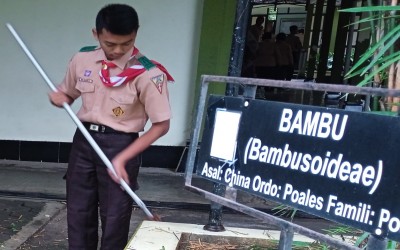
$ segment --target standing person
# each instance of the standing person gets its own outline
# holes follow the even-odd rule
[[[292,79],[293,73],[293,57],[290,45],[286,42],[286,34],[284,33],[279,33],[276,37],[277,58],[278,80],[286,80],[290,81]]]
[[[262,38],[262,42],[259,45],[257,50],[255,63],[256,69],[257,78],[270,79],[276,79],[277,54],[275,42],[272,39],[272,32],[265,32]]]
[[[260,39],[263,29],[264,17],[260,16],[256,18],[256,22],[254,25],[250,26],[248,32],[247,30],[245,45],[244,50],[243,61],[241,71],[241,76],[244,77],[254,78],[256,76],[255,69],[254,61],[256,58],[256,53]]]
[[[66,178],[67,184],[67,213],[69,249],[74,250],[80,249],[91,250],[97,249],[98,239],[98,207],[100,212],[101,226],[102,230],[101,245],[102,250],[110,249],[114,250],[123,249],[127,244],[133,200],[119,185],[121,179],[128,183],[133,191],[138,189],[137,177],[141,162],[139,154],[169,130],[171,113],[168,95],[167,80],[174,80],[163,67],[154,61],[151,61],[141,54],[135,45],[139,24],[138,15],[133,7],[122,4],[110,4],[102,8],[98,13],[96,19],[96,28],[92,30],[94,37],[99,43],[99,48],[89,47],[74,55],[70,62],[65,78],[58,87],[59,91],[49,94],[50,102],[60,108],[64,102],[70,104],[78,97],[82,97],[82,105],[77,115],[107,157],[111,160],[118,177],[113,176],[78,129],[74,136]],[[153,125],[138,138],[138,132],[143,131],[148,118]]]
[[[296,25],[292,25],[291,27],[290,25],[290,34],[286,37],[286,41],[291,47],[294,64],[294,68],[297,69],[298,67],[300,55],[302,47],[302,43],[299,37],[298,36],[298,28]]]
[[[297,35],[296,33],[297,38],[298,36],[301,43],[302,46],[304,46],[303,42],[304,44],[304,29],[302,28],[303,29],[299,29]]]
[[[247,32],[246,40],[244,50],[243,60],[241,72],[241,76],[244,77],[254,78],[256,74],[255,71],[255,66],[254,62],[256,58],[256,55],[258,47],[258,42],[252,33],[253,32]]]
[[[255,38],[257,42],[259,42],[264,29],[263,25],[265,20],[263,16],[258,16],[254,25],[250,26],[249,30],[251,33]]]
[[[277,79],[277,54],[276,45],[272,38],[272,32],[265,32],[262,37],[262,42],[259,44],[258,49],[256,54],[255,65],[256,74],[257,78],[268,79]],[[269,87],[263,87],[265,93],[273,88]]]

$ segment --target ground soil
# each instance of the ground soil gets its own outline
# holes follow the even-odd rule
[[[15,200],[7,198],[1,198],[0,201],[0,245],[9,239],[15,234],[25,225],[33,219],[42,209],[45,204],[44,202],[29,201],[23,200]]]
[[[269,240],[253,238],[231,237],[224,236],[226,237],[207,235],[199,235],[188,233],[182,233],[180,240],[178,243],[176,250],[220,250],[248,250],[252,249],[256,250],[267,249],[274,249],[273,247],[277,244]]]
[[[216,235],[200,235],[189,233],[182,233],[179,241],[177,245],[176,250],[277,250],[279,242],[276,240],[263,239],[240,237],[214,236]],[[320,244],[316,242],[293,242],[292,249],[297,250],[319,250],[323,249],[330,250],[335,250],[335,248],[329,247],[325,245]]]

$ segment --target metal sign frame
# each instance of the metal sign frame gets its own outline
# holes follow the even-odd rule
[[[279,249],[291,249],[294,233],[300,234],[340,249],[360,249],[356,247],[328,236],[296,224],[247,206],[230,199],[220,196],[192,185],[193,171],[194,169],[202,123],[204,118],[205,108],[208,92],[208,87],[210,83],[225,84],[230,84],[242,86],[244,90],[243,97],[254,99],[257,86],[277,87],[304,90],[334,92],[363,95],[392,96],[400,96],[400,90],[366,87],[361,87],[345,85],[305,82],[300,82],[280,81],[264,79],[245,78],[220,76],[202,75],[201,80],[201,89],[193,122],[187,161],[185,171],[185,188],[190,191],[203,196],[212,202],[217,203],[248,215],[262,220],[281,229],[281,233],[279,243]],[[371,235],[367,249],[386,249],[386,239],[373,235]]]

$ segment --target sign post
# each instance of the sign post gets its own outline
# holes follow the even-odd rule
[[[214,182],[240,189],[258,196],[291,206],[317,216],[363,230],[381,237],[400,241],[400,201],[399,186],[400,172],[397,168],[400,164],[400,155],[391,152],[385,144],[395,148],[400,145],[400,117],[386,116],[318,107],[258,100],[248,100],[238,97],[210,96],[207,117],[208,122],[204,130],[197,168],[197,174]]]
[[[365,230],[372,233],[368,240],[368,249],[384,250],[387,238],[396,240],[399,236],[398,185],[395,181],[399,178],[396,168],[399,162],[398,156],[389,150],[389,146],[395,148],[399,146],[399,117],[392,117],[335,109],[256,100],[250,95],[238,97],[218,96],[208,96],[208,84],[235,84],[253,88],[258,86],[284,88],[313,91],[337,92],[367,96],[400,96],[400,90],[323,83],[280,81],[274,80],[223,76],[201,75],[201,89],[196,108],[185,170],[185,188],[211,201],[259,219],[282,230],[278,249],[289,249],[294,232],[327,244],[338,249],[359,249],[358,247],[239,203],[234,199],[222,197],[192,184],[192,176],[196,174],[233,190],[240,189],[258,196],[280,202],[315,215]],[[200,137],[203,121],[206,121],[202,141]],[[219,129],[222,120],[226,125],[226,130]],[[202,148],[198,151],[200,140]],[[214,134],[220,138],[214,140]],[[221,143],[222,137],[227,143]]]

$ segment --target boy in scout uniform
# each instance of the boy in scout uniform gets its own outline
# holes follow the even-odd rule
[[[65,78],[58,87],[59,91],[48,94],[53,105],[60,107],[65,103],[72,104],[77,97],[82,97],[82,105],[77,115],[97,143],[112,163],[119,178],[108,172],[106,167],[79,130],[74,135],[66,178],[67,184],[67,213],[69,249],[97,249],[98,237],[98,206],[100,213],[102,233],[101,249],[123,249],[127,243],[133,200],[119,185],[120,177],[131,185],[132,190],[138,190],[137,177],[140,164],[140,153],[169,130],[171,113],[168,95],[167,82],[174,80],[161,65],[144,57],[134,45],[139,25],[137,13],[131,6],[120,4],[110,4],[101,9],[96,18],[96,28],[92,31],[95,39],[99,42],[99,47],[86,47],[72,57]],[[148,118],[153,125],[138,138],[138,132],[143,131]]]

